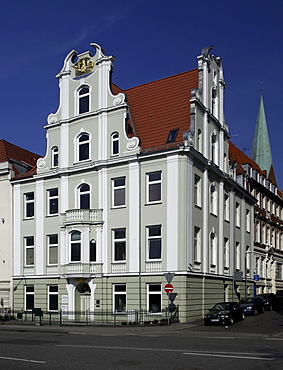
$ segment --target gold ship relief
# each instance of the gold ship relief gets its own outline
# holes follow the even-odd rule
[[[72,67],[75,69],[76,75],[77,76],[84,74],[86,74],[92,72],[95,63],[88,57],[86,57],[79,59]]]

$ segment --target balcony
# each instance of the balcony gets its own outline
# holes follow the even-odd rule
[[[102,263],[71,263],[69,264],[64,266],[60,266],[60,273],[61,275],[65,275],[68,277],[84,277],[89,276],[95,274],[101,274],[102,272]]]
[[[103,210],[101,209],[75,209],[71,210],[67,210],[62,216],[62,221],[64,225],[83,224],[96,224],[103,223]]]

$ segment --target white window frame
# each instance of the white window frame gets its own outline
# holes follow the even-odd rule
[[[217,136],[215,132],[214,131],[211,135],[211,160],[214,164],[218,165],[218,140]]]
[[[34,289],[34,285],[25,285],[25,311],[32,311],[35,305],[34,302],[35,304],[35,300],[34,297],[35,299]],[[27,296],[33,296],[33,306],[32,308],[28,308],[27,305]],[[28,291],[29,289],[33,289],[29,291]]]
[[[91,111],[91,88],[89,85],[85,84],[81,85],[79,87],[76,91],[76,114],[78,115],[88,113]],[[88,98],[88,110],[83,112],[80,111],[80,100],[85,98]],[[80,96],[80,91],[81,91],[85,88],[89,89],[88,90],[88,92],[81,95]]]
[[[59,252],[58,243],[58,234],[49,234],[51,235],[47,235],[48,254],[48,265],[58,265],[58,250]],[[57,254],[56,252],[57,257],[57,259],[56,257],[57,262],[52,262],[50,257],[53,255],[53,251],[51,253],[51,250],[55,250],[57,249]],[[57,236],[57,242],[54,242],[54,238],[56,239]]]
[[[194,200],[195,206],[196,206],[201,208],[202,204],[202,194],[201,181],[201,177],[199,175],[195,174],[194,181]]]
[[[29,192],[24,194],[24,218],[29,219],[30,219],[34,218],[35,212],[35,199],[34,192]],[[30,207],[31,207],[32,213],[32,215],[29,215],[30,211]],[[31,197],[33,198],[28,198]]]
[[[209,239],[210,247],[210,252],[209,250],[210,256],[210,266],[211,268],[215,268],[217,264],[217,236],[215,231],[213,229],[210,233],[210,241]]]
[[[25,266],[29,267],[34,266],[35,262],[35,249],[34,240],[34,236],[25,236],[24,238],[25,256]],[[30,251],[32,251],[32,262],[30,263],[28,263],[28,255],[30,255]],[[32,243],[33,244],[28,244],[28,241],[31,241]]]
[[[75,142],[76,142],[76,162],[82,162],[89,161],[91,157],[91,135],[87,132],[84,131],[77,135]],[[80,152],[81,148],[83,145],[87,145],[88,147],[88,156],[89,157],[80,159]],[[81,141],[79,140],[84,136],[88,137],[88,139]]]
[[[229,238],[224,237],[224,242],[223,249],[224,247],[223,256],[224,269],[228,270],[230,267],[230,243]]]
[[[112,207],[115,208],[125,207],[126,205],[126,178],[125,176],[121,176],[121,177],[112,179]],[[117,204],[116,194],[117,195],[118,193],[120,198],[121,194],[124,199],[124,202],[120,204]]]
[[[230,220],[230,198],[228,194],[224,194],[224,220],[229,222]]]
[[[148,246],[147,250],[148,260],[151,261],[155,260],[159,261],[162,260],[162,226],[160,225],[149,225],[151,226],[146,226],[147,232],[147,246]],[[155,258],[151,257],[151,253],[152,251],[151,249],[155,246],[151,244],[159,240],[160,242],[160,257]],[[158,228],[160,229],[160,233],[157,235],[150,235],[150,230],[156,229]]]
[[[235,216],[236,220],[236,227],[240,228],[240,223],[241,217],[240,212],[241,206],[240,208],[240,203],[236,202],[235,208],[236,216],[235,214],[236,218]]]
[[[125,314],[127,310],[127,285],[125,284],[113,284],[113,312],[114,312],[118,314]],[[124,297],[124,300],[125,304],[123,308],[121,310],[116,307],[120,306],[116,304],[119,303],[115,300],[118,299],[118,296]],[[121,288],[121,290],[118,290],[118,288]]]
[[[82,259],[82,232],[78,230],[72,230],[69,235],[70,241],[70,263],[80,263]],[[72,254],[73,247],[75,244],[79,244],[79,250],[80,258],[78,259],[73,259],[72,256],[73,252]],[[80,239],[76,239],[72,240],[72,236],[75,234],[78,235],[78,234],[80,235]]]
[[[147,195],[147,204],[152,204],[161,203],[162,201],[162,171],[155,171],[146,174],[146,179],[147,185],[146,183]],[[152,195],[151,194],[151,189],[154,187],[160,195],[158,198],[158,199],[151,200]],[[160,178],[156,179],[150,179],[150,177],[153,177],[158,175],[160,175]]]
[[[236,267],[235,265],[236,271],[240,271],[241,267],[241,247],[240,242],[236,241]]]
[[[148,283],[147,286],[147,311],[153,314],[158,314],[159,316],[162,312],[162,285],[159,283]],[[154,296],[153,295],[160,297],[160,309],[156,309],[156,310],[151,308],[152,304],[151,302],[150,304],[150,296]],[[156,290],[152,290],[149,288],[153,287],[152,288],[156,287],[157,288]]]
[[[194,262],[199,263],[201,262],[201,228],[194,226]]]
[[[118,132],[113,132],[111,135],[111,156],[118,156],[120,152],[120,136]]]
[[[55,285],[48,285],[48,311],[51,312],[58,312],[59,308],[59,300],[58,289],[58,285],[54,284]],[[56,297],[57,299],[57,309],[51,309],[51,297]],[[57,288],[57,290],[52,291],[52,288]]]
[[[80,209],[91,209],[91,187],[89,183],[83,182],[77,188],[77,208]],[[89,207],[87,208],[82,208],[82,198],[80,197],[86,197],[84,196],[88,196]],[[83,191],[81,190],[83,186],[88,186],[88,190]]]
[[[126,262],[127,248],[126,238],[127,236],[126,232],[126,228],[117,228],[112,230],[113,244],[113,262]],[[122,244],[124,249],[124,253],[122,253],[122,254],[124,258],[120,258],[119,253],[117,253],[118,244]],[[124,236],[120,237],[117,234],[121,232],[124,233]]]
[[[52,162],[51,167],[53,168],[57,168],[59,165],[59,153],[58,146],[54,146],[51,151],[51,158]]]
[[[47,189],[47,195],[48,201],[47,199],[48,204],[47,205],[48,211],[48,215],[52,216],[54,215],[58,215],[59,211],[59,195],[58,188]],[[55,206],[56,203],[57,205],[57,212],[51,212],[52,206],[53,202]],[[57,189],[57,194],[53,195],[52,196],[52,192],[56,191]]]
[[[251,231],[251,213],[249,209],[246,209],[246,230],[249,234]]]
[[[216,216],[218,212],[218,194],[216,184],[213,182],[210,186],[210,213]]]

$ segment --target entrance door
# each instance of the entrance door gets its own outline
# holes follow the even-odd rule
[[[91,296],[90,291],[91,293],[90,288],[88,284],[84,282],[80,283],[76,286],[75,310],[76,312],[76,320],[80,321],[85,322],[89,320],[90,300]]]

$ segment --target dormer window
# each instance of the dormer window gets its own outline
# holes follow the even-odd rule
[[[78,110],[79,114],[89,112],[90,108],[89,100],[90,92],[89,88],[88,86],[84,86],[79,90],[78,95],[78,103],[79,108]]]
[[[172,129],[174,130],[170,130],[166,143],[172,142],[176,141],[176,140],[178,133],[179,129]]]

